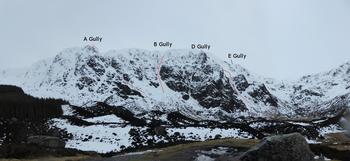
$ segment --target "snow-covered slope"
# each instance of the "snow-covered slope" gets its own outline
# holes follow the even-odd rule
[[[136,113],[141,113],[153,110],[158,110],[167,112],[178,111],[192,118],[205,119],[222,119],[224,115],[230,117],[245,116],[293,116],[305,110],[310,114],[316,111],[327,111],[340,101],[342,106],[349,106],[349,96],[344,95],[350,93],[350,62],[328,72],[304,77],[296,82],[283,83],[272,79],[266,79],[260,76],[252,74],[242,67],[224,62],[205,52],[196,50],[170,50],[162,52],[137,49],[132,49],[100,53],[96,48],[89,46],[81,48],[70,48],[61,52],[53,58],[40,61],[24,71],[17,74],[7,70],[0,72],[0,83],[17,85],[23,88],[25,92],[38,97],[50,97],[67,99],[71,104],[83,106],[98,101],[117,106],[122,106]]]
[[[283,100],[289,103],[302,113],[309,114],[313,112],[319,112],[323,113],[330,110],[330,112],[340,108],[349,107],[350,105],[349,92],[350,94],[350,61],[344,64],[327,72],[304,76],[298,80],[293,82],[275,82],[271,81],[266,83],[271,93],[278,96]]]

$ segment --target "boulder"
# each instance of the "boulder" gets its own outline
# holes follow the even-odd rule
[[[65,142],[61,139],[57,137],[49,136],[37,135],[39,136],[31,136],[27,138],[27,143],[30,144],[39,145],[37,146],[52,148],[64,148],[65,146]]]
[[[158,126],[153,129],[155,130],[153,130],[156,135],[165,136],[167,136],[167,132],[165,127],[161,126]]]
[[[292,133],[290,134],[278,135],[264,138],[260,143],[243,154],[240,158],[241,161],[310,161],[314,160],[314,155],[310,149],[305,139],[301,134],[297,133]]]

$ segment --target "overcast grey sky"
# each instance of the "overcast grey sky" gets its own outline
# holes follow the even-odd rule
[[[264,76],[282,79],[294,79],[306,74],[324,71],[350,60],[350,1],[346,0],[49,0],[0,0],[0,69],[27,66],[41,59],[53,56],[65,48],[86,45],[82,40],[84,36],[103,36],[102,43],[94,43],[102,52],[114,49],[133,48],[154,49],[153,41],[173,41],[173,48],[189,48],[191,43],[211,43],[211,52],[224,59],[228,52],[237,52],[247,54],[246,60],[236,62],[241,64],[249,70]]]

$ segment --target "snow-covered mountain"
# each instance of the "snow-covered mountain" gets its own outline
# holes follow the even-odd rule
[[[62,98],[74,105],[85,106],[97,101],[116,106],[122,106],[135,113],[142,113],[154,110],[169,112],[177,111],[190,117],[200,119],[208,119],[219,120],[223,118],[231,118],[239,116],[256,116],[269,117],[282,116],[286,117],[305,116],[316,116],[322,114],[334,114],[341,109],[350,106],[350,62],[328,72],[305,76],[295,82],[282,82],[252,74],[239,65],[224,62],[209,53],[197,50],[184,50],[152,51],[133,49],[100,53],[95,47],[87,46],[81,48],[70,48],[63,51],[54,57],[38,62],[27,69],[20,71],[5,70],[0,72],[0,84],[12,84],[22,87],[26,93],[39,97],[45,97]]]

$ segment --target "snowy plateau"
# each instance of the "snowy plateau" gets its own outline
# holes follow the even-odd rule
[[[152,51],[137,49],[130,49],[100,53],[97,48],[90,46],[65,49],[54,57],[40,61],[25,69],[11,69],[0,71],[0,84],[15,85],[22,88],[25,93],[41,98],[58,98],[66,100],[70,103],[62,106],[63,116],[49,120],[50,126],[65,130],[71,136],[66,139],[66,147],[89,151],[95,151],[103,153],[120,151],[129,148],[169,143],[180,141],[198,141],[217,138],[228,137],[248,138],[259,137],[268,133],[285,133],[296,131],[304,134],[307,138],[315,140],[325,133],[343,130],[335,122],[329,121],[350,106],[350,61],[326,72],[305,76],[295,81],[280,81],[263,77],[248,71],[240,65],[228,63],[217,58],[213,54],[198,50],[182,50]]]

